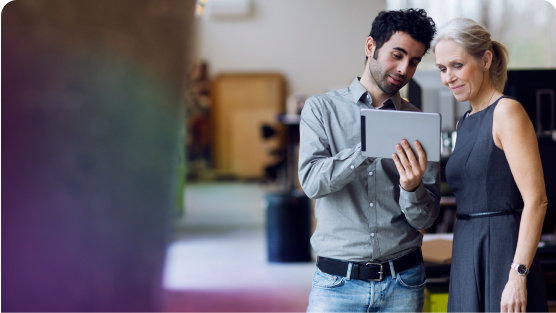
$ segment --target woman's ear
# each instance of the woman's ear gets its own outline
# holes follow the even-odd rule
[[[488,50],[487,49],[483,55],[482,60],[483,71],[487,71],[489,70],[492,63],[493,54],[492,51]]]

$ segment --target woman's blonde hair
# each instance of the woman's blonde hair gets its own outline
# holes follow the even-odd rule
[[[473,20],[466,18],[455,18],[450,21],[444,26],[439,31],[432,43],[432,50],[434,51],[438,42],[444,39],[450,39],[463,46],[467,52],[478,59],[482,58],[487,50],[491,51],[493,55],[492,62],[489,71],[490,78],[494,86],[498,91],[502,92],[507,79],[508,51],[504,45],[497,41],[493,41],[488,30]]]

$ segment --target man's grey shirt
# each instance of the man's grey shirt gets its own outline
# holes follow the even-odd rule
[[[399,257],[421,246],[422,234],[417,230],[429,228],[438,216],[440,195],[439,188],[439,164],[435,162],[428,162],[426,171],[418,188],[412,192],[406,191],[399,186],[399,175],[392,159],[368,158],[361,154],[360,113],[361,108],[373,108],[371,98],[356,76],[348,88],[341,89],[311,97],[306,101],[301,114],[299,164],[298,173],[302,188],[309,198],[316,199],[315,214],[317,222],[316,230],[311,238],[312,247],[318,256],[354,261],[385,261]],[[383,107],[394,106],[398,110],[419,111],[416,107],[401,98],[398,92],[386,101]]]

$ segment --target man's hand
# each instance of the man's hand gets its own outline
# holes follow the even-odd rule
[[[400,186],[407,191],[414,191],[420,185],[426,169],[427,161],[426,155],[419,141],[415,141],[414,144],[417,152],[418,158],[415,155],[408,142],[404,139],[401,143],[396,145],[396,153],[392,156],[398,171],[400,178]]]

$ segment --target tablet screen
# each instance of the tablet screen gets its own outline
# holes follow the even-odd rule
[[[362,154],[369,157],[391,158],[396,151],[395,146],[403,140],[401,139],[407,139],[415,152],[413,141],[417,140],[421,143],[426,153],[428,161],[440,162],[441,133],[441,117],[439,113],[428,113],[408,111],[380,110],[376,109],[361,109],[361,132]]]

